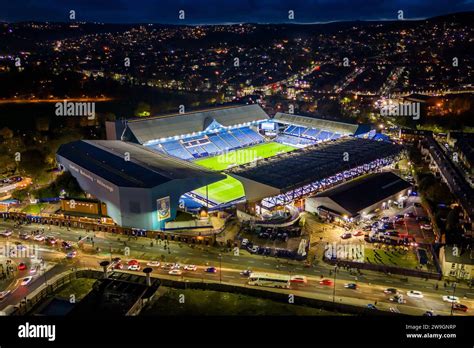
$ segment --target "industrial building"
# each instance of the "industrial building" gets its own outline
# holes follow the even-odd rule
[[[328,216],[349,221],[358,219],[377,209],[386,207],[391,202],[398,202],[409,194],[411,188],[411,184],[391,172],[381,172],[367,175],[339,185],[333,188],[306,199],[305,209],[310,212],[318,213],[322,216]]]

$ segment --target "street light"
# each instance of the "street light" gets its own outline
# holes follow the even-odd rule
[[[451,314],[449,315],[453,316],[454,304],[454,297],[457,283],[455,282],[454,281],[453,288],[453,295],[452,293],[453,298],[451,302]]]
[[[220,283],[222,283],[222,254],[219,253],[219,273]]]

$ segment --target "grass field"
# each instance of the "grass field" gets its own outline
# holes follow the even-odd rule
[[[233,165],[239,165],[248,163],[258,158],[266,158],[274,156],[279,153],[284,152],[289,152],[296,149],[293,147],[278,143],[271,142],[233,151],[213,157],[202,159],[194,162],[201,166],[218,171],[223,170]],[[242,184],[237,180],[227,175],[227,178],[208,186],[208,199],[218,204],[232,201],[242,197],[245,195]],[[193,191],[197,194],[205,198],[206,196],[206,186]]]
[[[258,158],[266,158],[274,156],[281,152],[287,152],[295,150],[295,148],[290,146],[274,142],[266,143],[232,151],[213,157],[205,158],[194,162],[201,166],[218,171],[224,170],[233,165],[239,165],[248,163]]]

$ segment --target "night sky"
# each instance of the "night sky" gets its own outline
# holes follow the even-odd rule
[[[395,0],[391,1],[375,0],[216,0],[32,0],[25,1],[19,0],[0,0],[0,20],[9,22],[34,20],[39,21],[56,21],[65,22],[69,21],[69,10],[76,10],[76,20],[81,21],[115,23],[154,23],[199,24],[234,23],[248,22],[257,23],[275,23],[288,22],[288,10],[295,11],[295,23],[312,23],[332,21],[357,20],[379,20],[396,19],[397,11],[403,10],[405,19],[426,18],[450,13],[474,10],[474,0]],[[185,11],[186,20],[178,20],[178,13],[181,9]]]

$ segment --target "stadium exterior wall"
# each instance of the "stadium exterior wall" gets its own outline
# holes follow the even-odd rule
[[[62,165],[63,169],[71,173],[77,180],[80,186],[84,191],[92,194],[107,205],[108,215],[120,226],[125,227],[152,230],[163,230],[167,221],[171,221],[175,218],[181,195],[198,187],[208,184],[205,179],[197,177],[190,179],[174,180],[168,183],[149,188],[127,187],[120,187],[96,175],[61,156],[57,154],[57,161]],[[169,204],[169,217],[159,220],[158,215],[158,202],[161,198]],[[169,200],[165,199],[169,196]]]

